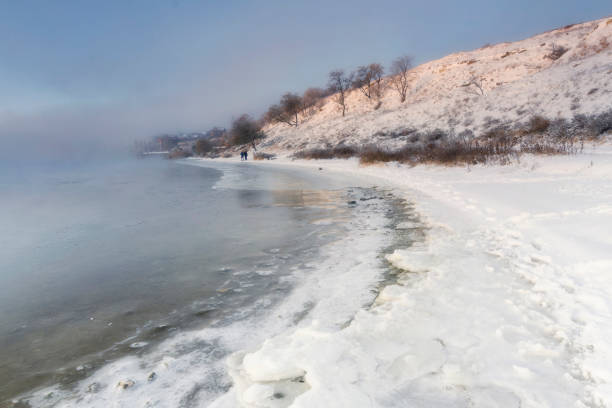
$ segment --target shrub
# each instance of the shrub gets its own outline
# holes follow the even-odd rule
[[[359,153],[358,149],[352,146],[340,145],[333,148],[319,148],[303,150],[296,152],[293,156],[294,158],[303,159],[326,159],[341,158],[345,159],[357,156]]]
[[[573,135],[588,138],[596,138],[603,134],[612,130],[612,109],[599,114],[588,116],[581,114],[574,116],[570,128]]]
[[[213,145],[209,140],[205,139],[198,139],[195,144],[194,149],[195,153],[198,155],[202,156],[212,151],[213,149]]]
[[[601,135],[607,132],[612,131],[612,110],[608,110],[607,112],[604,112],[598,115],[593,116],[588,122],[588,128],[597,136]]]
[[[233,121],[231,130],[230,131],[230,141],[232,145],[237,145],[250,144],[254,146],[256,140],[265,137],[265,135],[261,130],[260,124],[259,124],[248,115],[244,114]]]
[[[534,115],[529,121],[525,130],[528,134],[535,133],[543,133],[548,129],[550,125],[550,121],[545,117],[538,115]]]
[[[456,138],[439,129],[427,132],[418,132],[408,128],[389,133],[383,131],[376,133],[382,136],[407,135],[409,140],[402,148],[394,150],[378,146],[370,146],[360,149],[353,146],[339,145],[333,147],[303,150],[294,154],[294,158],[313,159],[325,159],[359,157],[361,163],[366,164],[382,162],[399,162],[413,165],[427,163],[449,165],[498,163],[509,164],[515,158],[523,154],[575,154],[581,149],[585,138],[595,138],[612,130],[612,109],[596,115],[577,115],[570,121],[563,119],[550,120],[541,116],[533,116],[527,124],[517,129],[506,126],[499,126],[489,129],[476,138],[471,130],[462,131]],[[497,122],[490,117],[488,122],[492,123]]]
[[[401,149],[393,151],[376,147],[371,147],[364,150],[360,156],[360,162],[364,164],[369,164],[379,162],[387,162],[396,161],[401,163],[416,164],[422,164],[431,163],[448,165],[485,163],[491,160],[493,156],[492,152],[487,151],[488,146],[483,146],[467,144],[457,140],[453,140],[443,144],[435,144],[431,143],[425,146],[407,146]]]
[[[435,130],[427,132],[422,136],[421,135],[422,140],[426,141],[427,142],[436,142],[445,140],[448,136],[445,132],[439,129],[435,129]]]
[[[374,146],[369,147],[363,150],[360,155],[360,162],[366,164],[395,161],[413,165],[420,164],[467,165],[492,163],[503,164],[508,164],[521,154],[529,153],[534,154],[570,154],[578,152],[574,145],[575,138],[557,138],[540,136],[520,137],[507,128],[499,127],[488,131],[480,137],[472,138],[472,133],[463,133],[457,138],[450,139],[446,135],[441,143],[429,143],[425,145],[409,145],[397,150],[391,150]]]
[[[565,47],[552,44],[550,53],[546,55],[545,54],[545,58],[548,58],[552,60],[557,60],[563,56],[569,49]]]
[[[552,121],[549,126],[547,130],[548,135],[556,139],[565,139],[570,137],[571,133],[571,124],[567,120],[563,118],[559,118]]]
[[[255,152],[253,158],[255,160],[271,160],[276,158],[276,155],[262,152]]]

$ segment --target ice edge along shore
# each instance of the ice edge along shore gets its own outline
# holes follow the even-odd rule
[[[525,157],[512,166],[443,167],[429,166],[408,167],[392,164],[362,167],[355,160],[305,161],[281,160],[248,165],[287,165],[370,176],[413,201],[429,228],[426,243],[392,253],[387,259],[416,279],[385,287],[371,309],[359,311],[349,326],[337,332],[311,327],[292,330],[264,342],[258,350],[238,356],[229,362],[236,383],[243,384],[216,402],[216,407],[235,406],[237,399],[243,406],[282,406],[282,399],[275,399],[269,394],[275,382],[291,380],[293,373],[300,372],[309,389],[294,399],[292,407],[333,406],[464,406],[545,407],[568,406],[588,407],[612,405],[612,347],[607,340],[612,337],[612,282],[608,277],[612,269],[612,148],[605,146],[591,147],[578,156]]]

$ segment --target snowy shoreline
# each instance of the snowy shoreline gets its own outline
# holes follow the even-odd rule
[[[427,243],[392,253],[387,260],[418,278],[385,287],[372,308],[359,311],[349,326],[336,332],[312,326],[289,331],[264,342],[259,350],[234,357],[229,364],[237,387],[213,405],[218,407],[235,406],[237,398],[244,406],[287,406],[270,394],[275,382],[302,378],[308,386],[290,405],[296,407],[329,406],[548,406],[606,406],[612,404],[612,348],[606,340],[612,336],[612,306],[608,296],[612,286],[607,277],[612,268],[612,148],[601,146],[576,156],[522,157],[520,163],[508,166],[446,167],[422,166],[410,168],[393,164],[361,167],[354,160],[254,162],[249,165],[305,167],[377,179],[381,185],[390,186],[416,204],[417,211],[429,226]]]
[[[179,406],[207,406],[230,387],[226,361],[228,354],[255,350],[266,340],[294,328],[307,326],[316,321],[318,329],[338,330],[349,322],[358,310],[372,304],[390,269],[382,256],[392,248],[405,246],[418,233],[392,232],[390,227],[413,219],[411,207],[386,191],[373,188],[370,180],[349,175],[324,176],[318,171],[310,172],[304,169],[254,169],[239,163],[191,163],[222,170],[223,174],[211,189],[248,191],[255,195],[260,190],[277,196],[265,206],[296,207],[291,216],[314,226],[307,235],[296,235],[296,239],[304,241],[300,248],[288,252],[280,246],[266,249],[270,256],[260,263],[221,271],[228,278],[216,291],[246,293],[256,280],[268,289],[254,296],[251,303],[232,309],[228,303],[228,316],[196,329],[178,330],[160,342],[88,370],[87,376],[67,387],[57,384],[35,390],[18,398],[38,407],[67,407],[76,405],[85,407]],[[285,397],[277,399],[289,403],[290,391],[307,390],[307,383],[285,382],[278,387]],[[280,218],[276,224],[269,219],[264,223],[260,223],[256,233],[276,233],[265,228],[289,228]],[[196,309],[212,310],[223,307],[216,301],[203,298]]]

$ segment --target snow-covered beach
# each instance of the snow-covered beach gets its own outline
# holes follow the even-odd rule
[[[357,160],[277,160],[236,163],[237,159],[189,160],[190,164],[226,169],[218,188],[259,183],[258,178],[237,177],[234,168],[244,175],[264,171],[277,175],[259,186],[269,188],[289,173],[311,182],[321,178],[334,189],[349,189],[351,214],[343,238],[318,249],[319,260],[294,267],[283,280],[295,288],[272,309],[257,308],[268,301],[266,295],[253,304],[254,315],[240,324],[182,331],[142,354],[125,357],[102,366],[70,390],[57,387],[44,388],[26,399],[33,406],[175,406],[184,403],[216,407],[558,407],[562,406],[593,407],[612,405],[612,354],[608,340],[612,330],[609,274],[612,269],[612,238],[609,232],[612,222],[612,150],[608,144],[587,147],[583,154],[560,156],[524,156],[509,166],[409,166],[395,164],[361,166]],[[389,224],[387,195],[404,201],[406,214]],[[414,239],[392,242],[394,232],[415,233]],[[395,278],[384,280],[384,259],[395,268]],[[333,220],[322,216],[313,222],[333,225]],[[269,268],[254,271],[261,276],[277,273]]]
[[[235,384],[230,392],[213,405],[219,407],[242,405],[251,407],[278,406],[310,407],[319,406],[355,407],[360,406],[495,406],[512,407],[609,406],[612,402],[612,352],[609,340],[612,328],[609,275],[612,271],[612,150],[606,145],[588,147],[581,155],[524,157],[510,166],[445,167],[433,166],[406,167],[398,165],[360,166],[356,160],[304,161],[281,160],[251,164],[267,166],[300,166],[319,172],[339,172],[372,177],[416,204],[416,211],[428,227],[426,241],[391,253],[386,258],[404,273],[397,284],[384,287],[373,306],[359,311],[348,326],[335,330],[314,321],[306,327],[293,328],[262,343],[260,347],[235,354],[227,361]],[[286,387],[292,381],[298,381],[301,387]],[[292,392],[291,398],[274,398]]]
[[[0,7],[6,41],[0,43],[0,273],[0,408],[558,408],[612,408],[612,1],[512,1],[367,2],[123,1],[101,2],[5,2]]]
[[[286,1],[281,5],[226,5],[243,11],[232,18],[224,10],[204,9],[162,11],[114,10],[130,30],[101,48],[113,25],[92,37],[64,29],[103,27],[81,23],[102,14],[88,11],[72,23],[46,15],[49,25],[16,17],[14,31],[29,30],[14,47],[7,100],[24,106],[0,112],[1,133],[8,135],[0,162],[0,408],[141,407],[287,408],[292,407],[612,407],[612,152],[612,17],[604,7],[527,4],[501,8],[496,4],[438,4],[422,15],[407,1],[403,9],[365,6],[366,25],[345,12],[360,9],[355,3],[322,13],[318,4],[304,2],[290,20],[275,11],[296,6]],[[59,46],[84,50],[82,66]],[[126,41],[134,27],[144,35],[142,43]],[[23,89],[43,93],[22,99]],[[159,46],[159,59],[144,55]],[[49,55],[49,62],[22,57]],[[221,28],[201,19],[213,15]],[[149,15],[149,32],[138,21]],[[29,85],[11,90],[23,77]],[[495,23],[502,17],[510,31]],[[66,38],[86,41],[78,47]]]

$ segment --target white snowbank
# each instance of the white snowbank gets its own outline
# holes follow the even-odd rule
[[[429,225],[426,243],[390,253],[386,259],[416,279],[404,279],[384,289],[373,306],[357,313],[347,327],[318,326],[316,320],[265,341],[257,350],[236,354],[229,365],[236,387],[212,406],[225,407],[240,405],[248,407],[288,406],[297,407],[352,407],[393,406],[436,407],[574,407],[612,406],[612,254],[612,148],[600,147],[578,156],[523,158],[519,164],[502,167],[406,167],[393,165],[361,167],[353,160],[306,162],[297,160],[290,165],[378,177],[380,184],[392,185],[414,203]],[[258,389],[301,380],[305,381],[286,402]],[[281,160],[254,165],[284,165],[290,162]]]

